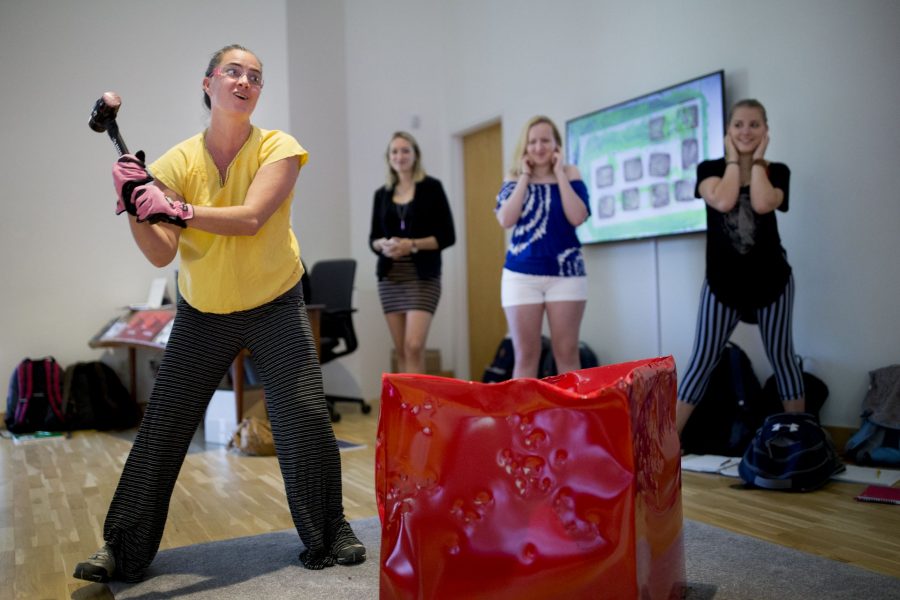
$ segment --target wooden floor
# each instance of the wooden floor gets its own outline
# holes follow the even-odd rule
[[[75,432],[70,439],[34,442],[17,445],[7,439],[0,440],[0,507],[0,580],[4,599],[110,598],[107,587],[70,578],[74,565],[100,547],[102,524],[122,466],[130,448],[133,432],[113,433]],[[853,498],[864,486],[833,483],[814,493],[794,494],[736,489],[737,479],[687,472],[683,479],[684,513],[686,517],[900,578],[900,506],[856,502]],[[206,446],[198,441],[188,455],[173,496],[161,549],[292,528],[275,457],[242,457],[227,453],[222,446]],[[378,408],[377,401],[369,415],[363,415],[354,407],[341,407],[343,418],[334,428],[339,439],[365,444],[365,448],[342,452],[346,517],[352,520],[377,515],[373,491],[375,434]]]

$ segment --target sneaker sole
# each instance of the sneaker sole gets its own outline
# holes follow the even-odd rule
[[[93,582],[104,583],[108,582],[110,579],[108,575],[96,571],[92,569],[86,568],[78,565],[73,573],[73,577],[84,580]]]
[[[336,556],[335,559],[336,563],[340,565],[352,565],[361,563],[366,560],[366,548],[360,545],[360,546],[345,550],[341,552],[348,552],[342,556]]]

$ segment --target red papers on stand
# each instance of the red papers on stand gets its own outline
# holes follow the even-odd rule
[[[165,348],[175,315],[175,309],[161,309],[157,310],[144,310],[136,311],[115,320],[93,341],[92,347],[108,346],[121,344],[130,345],[141,345],[161,349]]]

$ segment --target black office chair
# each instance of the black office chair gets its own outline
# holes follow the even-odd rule
[[[355,259],[332,259],[316,262],[311,269],[309,285],[310,291],[309,303],[323,306],[320,322],[320,362],[324,364],[355,351],[358,346],[358,342],[353,324],[352,315],[355,310],[352,306],[352,297],[356,266]],[[365,415],[371,411],[371,407],[364,399],[326,394],[332,421],[336,422],[340,420],[340,414],[335,411],[336,402],[351,402],[360,404],[361,410]]]

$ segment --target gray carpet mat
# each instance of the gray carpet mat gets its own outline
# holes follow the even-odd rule
[[[116,599],[151,600],[174,597],[199,600],[252,598],[266,600],[301,598],[308,600],[358,600],[378,597],[380,528],[376,518],[353,522],[354,529],[368,549],[368,560],[361,565],[346,567],[337,566],[319,571],[310,571],[300,567],[297,557],[302,546],[293,530],[171,549],[160,552],[141,583],[130,585],[115,582],[109,585]],[[685,519],[685,540],[688,587],[685,600],[765,600],[769,599],[812,600],[858,600],[863,599],[900,600],[900,580],[846,564],[794,550]]]

